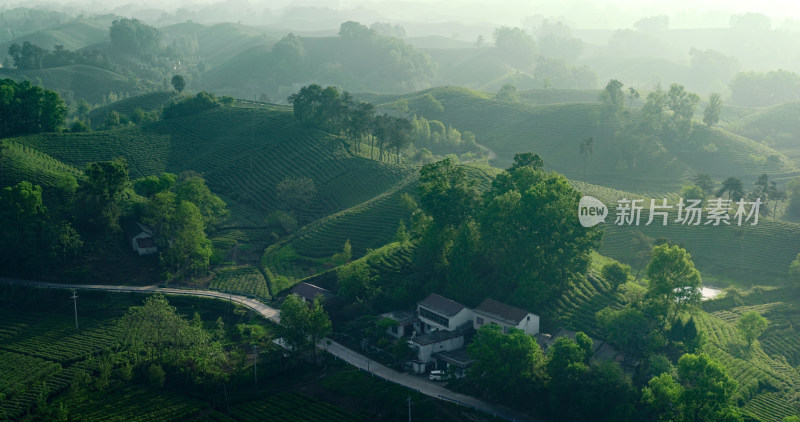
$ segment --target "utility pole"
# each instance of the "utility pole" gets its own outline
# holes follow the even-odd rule
[[[76,289],[75,291],[74,289],[71,299],[73,299],[74,305],[75,325],[77,331],[79,329],[77,315],[77,298],[78,298]]]
[[[257,388],[257,369],[258,349],[258,345],[254,343],[253,347],[254,353],[254,380],[256,388]]]
[[[411,422],[411,401],[410,396],[407,397],[408,413],[408,421]]]

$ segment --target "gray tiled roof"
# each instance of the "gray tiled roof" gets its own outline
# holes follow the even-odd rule
[[[449,317],[457,314],[466,307],[459,303],[434,293],[431,293],[422,301],[419,304],[429,309],[438,313]]]
[[[521,321],[530,313],[520,308],[514,307],[488,298],[481,302],[481,304],[475,308],[473,312],[493,317],[513,325],[517,325]]]

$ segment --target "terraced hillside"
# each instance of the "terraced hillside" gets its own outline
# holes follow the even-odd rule
[[[800,102],[782,104],[766,108],[746,116],[739,120],[726,125],[726,130],[745,136],[763,143],[786,155],[796,163],[800,163],[800,144],[797,140],[800,135]]]
[[[54,133],[17,138],[13,141],[47,153],[64,162],[80,168],[91,162],[122,156],[128,160],[132,178],[168,171],[177,173],[188,169],[204,174],[210,188],[228,202],[234,222],[250,225],[263,225],[265,217],[278,206],[274,186],[285,177],[305,176],[314,179],[318,193],[310,206],[297,212],[301,222],[307,222],[349,208],[385,192],[413,171],[406,167],[377,162],[351,155],[343,141],[323,133],[301,127],[287,108],[249,108],[225,107],[189,116],[156,122],[133,128],[87,133]]]
[[[400,198],[402,193],[412,193],[416,186],[415,177],[412,176],[375,198],[343,211],[316,221],[297,232],[289,241],[274,245],[266,250],[261,261],[263,267],[269,270],[269,274],[275,277],[286,276],[292,281],[311,276],[331,268],[335,265],[331,258],[336,253],[341,252],[345,241],[350,241],[353,259],[357,259],[365,255],[368,249],[379,248],[392,241],[401,220],[409,218],[409,210],[404,209]]]
[[[499,167],[509,167],[516,152],[533,151],[544,157],[546,167],[563,173],[572,179],[583,180],[586,163],[586,179],[596,184],[637,192],[643,189],[666,191],[678,190],[683,183],[696,173],[707,173],[716,178],[736,176],[748,182],[762,172],[777,177],[786,177],[796,174],[797,167],[779,152],[752,140],[718,129],[697,128],[686,142],[668,144],[652,141],[643,143],[640,150],[632,153],[629,145],[615,138],[617,124],[600,122],[600,105],[590,103],[576,103],[537,105],[496,101],[485,93],[459,88],[446,87],[423,91],[402,97],[384,96],[384,108],[392,107],[392,102],[404,97],[410,110],[417,113],[424,94],[430,94],[444,105],[444,112],[430,112],[425,116],[476,134],[477,141],[496,152],[497,157],[493,164]],[[579,142],[590,137],[594,139],[593,153],[588,158],[579,154]],[[373,96],[373,100],[382,100]]]
[[[178,97],[178,93],[174,91],[156,91],[137,96],[126,98],[104,106],[99,107],[91,111],[88,117],[95,125],[101,124],[112,111],[116,111],[123,115],[131,116],[134,111],[138,108],[144,111],[158,110],[169,102]]]
[[[667,225],[663,227],[661,218],[657,218],[650,225],[646,225],[649,217],[649,201],[654,198],[658,203],[665,195],[656,192],[647,192],[643,195],[637,195],[604,187],[577,182],[573,182],[574,187],[585,195],[593,196],[604,202],[610,209],[604,225],[605,233],[599,252],[631,264],[635,267],[639,260],[635,258],[638,251],[634,238],[637,231],[653,239],[663,237],[683,245],[690,252],[697,267],[705,273],[730,277],[748,285],[761,284],[773,284],[776,279],[785,279],[790,264],[800,250],[800,224],[760,217],[758,225],[753,226],[748,222],[739,227],[731,215],[732,225],[705,225],[706,215],[704,210],[702,225],[693,226],[676,223],[677,210],[671,210]],[[623,198],[645,200],[639,226],[615,224],[617,201]],[[671,194],[666,196],[673,205],[677,202],[677,195]]]

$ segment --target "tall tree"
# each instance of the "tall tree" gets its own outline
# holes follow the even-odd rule
[[[722,104],[721,95],[717,93],[712,93],[709,98],[708,103],[704,111],[704,116],[703,120],[706,125],[710,127],[716,125],[719,121]]]
[[[728,192],[728,199],[736,201],[745,196],[743,184],[742,184],[741,180],[734,177],[727,177],[722,183],[721,187],[717,190],[716,195],[719,197]]]
[[[768,325],[768,320],[755,311],[749,311],[741,316],[737,326],[737,328],[747,343],[748,347],[751,347],[753,342],[764,332]]]
[[[185,78],[181,75],[177,74],[172,77],[171,81],[171,85],[172,85],[174,89],[180,93],[185,89],[186,83]]]
[[[464,168],[455,164],[449,158],[441,161],[423,166],[420,172],[420,181],[419,185],[420,197],[420,206],[426,213],[433,217],[436,222],[443,227],[460,225],[469,216],[474,215],[475,211],[479,204],[479,196],[474,180],[469,179]]]
[[[524,307],[535,307],[559,294],[570,285],[572,279],[585,271],[589,262],[589,252],[603,235],[599,228],[583,228],[570,212],[577,208],[580,195],[563,176],[556,173],[546,173],[533,167],[521,167],[498,175],[485,196],[483,209],[479,219],[486,248],[485,257],[493,263],[497,278],[503,279],[505,283],[497,283],[497,289],[505,285],[509,290],[496,293]]]
[[[623,83],[615,79],[611,79],[607,84],[603,91],[600,94],[600,99],[605,109],[611,114],[618,114],[624,109],[624,95],[622,91]]]
[[[90,163],[84,171],[85,179],[79,188],[79,194],[81,205],[81,212],[83,222],[96,230],[107,231],[115,231],[119,229],[119,218],[122,211],[121,202],[124,190],[130,185],[127,162],[123,159],[117,159],[110,161]]]
[[[593,136],[582,141],[579,147],[580,154],[584,155],[585,159],[584,168],[584,183],[586,180],[586,174],[588,162],[589,155],[593,153],[593,147],[594,141]]]
[[[676,245],[663,244],[653,248],[652,259],[647,269],[649,282],[647,295],[653,305],[662,312],[667,322],[671,323],[683,311],[692,310],[700,305],[701,295],[700,289],[702,284],[700,273],[695,268],[690,255],[686,250]]]

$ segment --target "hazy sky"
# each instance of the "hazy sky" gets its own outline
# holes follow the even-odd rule
[[[79,9],[105,12],[141,8],[162,8],[173,11],[179,7],[189,8],[215,6],[241,10],[248,9],[261,12],[268,9],[272,15],[279,15],[282,9],[293,6],[308,7],[327,7],[341,10],[366,11],[375,11],[387,20],[398,21],[426,21],[430,22],[453,21],[514,25],[521,25],[525,18],[539,15],[551,18],[561,18],[573,27],[590,28],[607,28],[630,27],[639,17],[663,14],[669,15],[671,28],[690,27],[720,27],[727,26],[731,13],[758,12],[771,16],[773,28],[781,27],[787,18],[800,19],[800,3],[795,0],[616,0],[590,1],[568,0],[224,0],[141,0],[133,2],[129,0],[25,0],[0,0],[0,8],[9,8],[18,6],[29,7],[35,4],[61,5]]]

